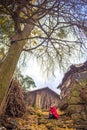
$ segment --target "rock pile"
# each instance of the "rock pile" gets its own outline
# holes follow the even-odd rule
[[[13,80],[9,88],[10,90],[8,94],[7,100],[7,104],[5,112],[5,114],[13,117],[19,117],[23,115],[25,113],[26,109],[24,98],[22,91],[22,88],[18,80]]]
[[[75,125],[78,130],[80,129],[81,130],[87,130],[87,62],[85,62],[85,63],[79,66],[75,66],[71,67],[69,71],[65,74],[65,76],[61,85],[59,86],[61,90],[61,94],[60,97],[61,97],[60,102],[60,109],[65,111],[67,115],[71,117],[72,120],[74,120]]]

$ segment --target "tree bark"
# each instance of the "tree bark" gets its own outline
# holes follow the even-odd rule
[[[31,32],[33,28],[33,25],[28,25],[23,29],[25,30],[21,33],[14,36],[13,38],[15,41],[11,46],[8,52],[8,54],[4,61],[3,62],[0,67],[0,116],[3,112],[4,113],[5,108],[4,107],[4,106],[6,102],[6,98],[9,86],[11,82],[12,78],[13,75],[17,64],[21,53],[23,48],[23,46],[27,43],[23,40],[19,40],[22,39],[23,39],[27,37]],[[18,40],[20,41],[17,41]]]

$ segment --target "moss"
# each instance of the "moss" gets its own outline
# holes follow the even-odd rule
[[[72,89],[71,90],[71,94],[73,90],[77,91],[83,87],[85,87],[85,86],[87,83],[87,79],[83,79],[79,81],[73,83],[71,87]]]
[[[81,105],[69,105],[67,109],[67,113],[69,113],[69,115],[76,113],[81,113],[81,112],[83,108],[83,106]]]
[[[72,119],[76,122],[80,121],[81,119],[81,115],[78,113],[73,114],[71,115],[71,119]]]
[[[79,91],[73,90],[72,91],[71,96],[78,97],[80,93]]]
[[[80,103],[81,104],[83,102],[81,98],[79,97],[70,97],[69,101],[68,102],[69,106],[71,103],[72,105],[75,104],[73,105],[78,104]]]
[[[80,90],[81,86],[77,85],[79,84],[74,83],[72,86],[71,93],[71,95],[73,91],[77,91]]]
[[[70,96],[68,102],[70,104],[75,104],[82,103],[83,102],[81,98],[80,99],[80,95],[82,88],[84,88],[85,87],[87,83],[87,79],[83,79],[77,82],[74,82],[71,87],[72,88],[71,91]]]
[[[87,83],[87,77],[85,80],[85,78],[81,80],[80,79],[79,83],[81,86],[85,86]]]
[[[87,121],[87,113],[83,111],[81,113],[81,118],[86,121]]]
[[[87,106],[86,104],[85,108],[86,114],[87,112]]]

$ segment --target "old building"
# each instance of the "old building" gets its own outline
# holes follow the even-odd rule
[[[82,64],[74,65],[70,66],[70,69],[66,72],[61,84],[57,87],[61,89],[60,100],[60,105],[59,105],[61,110],[65,110],[66,114],[70,116],[73,120],[81,125],[82,129],[86,127],[87,129],[87,125],[85,127],[84,123],[87,124],[87,61],[86,62]]]
[[[32,106],[36,106],[42,109],[49,109],[49,108],[52,104],[56,104],[57,107],[58,105],[59,99],[60,99],[59,95],[49,88],[47,87],[40,89],[28,92],[26,96],[26,100],[29,105]]]
[[[87,82],[87,60],[86,62],[82,64],[72,65],[71,64],[70,69],[66,72],[62,81],[62,83],[57,87],[61,89],[60,99],[63,99],[69,97],[71,92],[72,92],[73,84],[75,83],[79,85],[80,86],[81,86],[81,82],[84,80],[86,80]]]

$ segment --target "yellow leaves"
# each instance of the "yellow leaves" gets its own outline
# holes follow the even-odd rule
[[[38,41],[37,40],[33,40],[33,44],[34,46],[38,45]]]
[[[47,118],[49,114],[50,113],[45,110],[44,111],[36,107],[34,108],[36,109],[29,107],[31,106],[27,106],[27,111],[23,116],[23,117],[17,119],[18,123],[18,129],[34,130],[46,130],[50,129],[55,130],[77,130],[73,128],[68,127],[71,125],[71,126],[73,125],[73,121],[71,120],[69,119],[71,118],[66,118],[64,121],[65,115],[63,119],[63,117],[60,117],[58,120],[48,119]],[[29,109],[34,109],[35,113],[34,111],[34,114],[30,114],[29,110],[30,111],[33,111]],[[59,110],[58,108],[58,112],[60,112]]]
[[[4,15],[2,16],[1,14],[0,19],[0,30],[3,36],[3,33],[5,35],[9,35],[13,33],[14,31],[14,25],[12,20],[8,15]]]
[[[25,19],[27,19],[28,18],[27,13],[21,12],[20,12],[19,16]]]
[[[0,54],[0,60],[3,56],[3,53],[1,51]]]
[[[24,28],[24,24],[21,23],[20,25],[22,32]]]
[[[18,129],[24,129],[29,130],[29,129],[33,130],[38,130],[37,120],[38,122],[38,120],[36,115],[29,115],[28,113],[24,115],[26,116],[22,118],[19,118],[18,121]],[[35,129],[35,128],[36,128],[37,129]]]
[[[31,47],[34,47],[40,44],[40,39],[39,38],[42,34],[42,32],[39,28],[35,27],[32,31],[29,37],[29,39],[32,39],[28,41],[30,42],[28,42],[30,46],[31,44]],[[40,53],[43,49],[44,48],[40,48]]]
[[[28,10],[26,9],[25,9],[21,12],[20,12],[19,16],[24,19],[28,19],[29,17],[33,15],[33,14],[36,10],[36,8],[32,8]]]
[[[6,16],[2,18],[0,18],[0,24],[4,25],[4,23],[5,25],[8,20],[8,17]]]
[[[32,0],[31,3],[34,4],[36,0]]]
[[[0,51],[0,58],[4,57],[3,56],[3,55]]]
[[[77,130],[73,128],[69,128],[65,125],[62,126],[66,128],[62,129],[63,130]]]
[[[48,130],[44,124],[42,124],[39,126],[39,130]]]
[[[41,53],[43,50],[42,46],[39,50]]]
[[[37,36],[41,36],[42,35],[42,31],[38,28],[36,28],[32,31],[32,35]]]
[[[57,109],[59,115],[61,115],[65,113],[64,111],[59,111],[61,110]]]
[[[34,11],[35,13],[36,8],[34,7],[33,7],[29,9],[25,8],[23,8],[22,12],[20,12],[19,16],[25,19],[28,19],[30,15],[31,17]],[[34,4],[36,0],[32,0],[28,3]]]
[[[61,39],[66,38],[67,35],[66,34],[65,30],[61,28],[57,34],[57,36]]]
[[[4,55],[4,48],[1,48],[0,53],[0,60]]]

